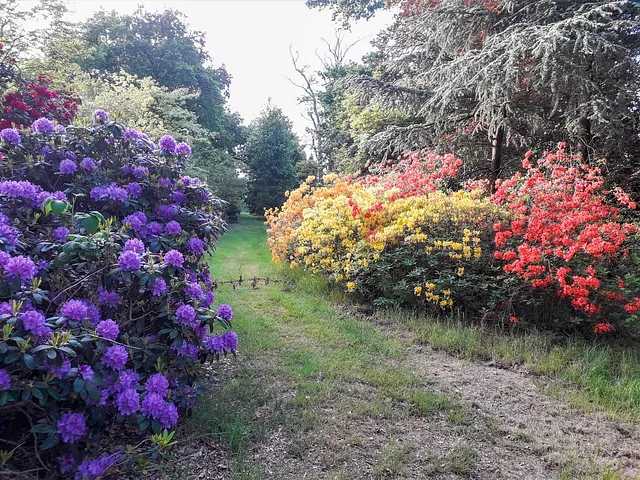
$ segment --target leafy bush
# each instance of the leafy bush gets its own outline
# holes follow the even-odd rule
[[[44,117],[35,121],[30,130],[5,129],[0,132],[0,326],[0,409],[3,419],[0,437],[16,443],[0,458],[4,469],[26,470],[52,468],[51,459],[59,455],[63,473],[94,479],[102,472],[119,468],[125,458],[120,451],[82,463],[82,452],[102,452],[110,445],[103,432],[108,429],[117,444],[117,433],[150,430],[159,435],[154,444],[163,444],[161,432],[176,425],[180,410],[191,407],[200,388],[197,382],[198,364],[235,351],[238,337],[230,330],[215,335],[214,329],[227,329],[233,313],[227,304],[213,309],[214,298],[205,255],[225,228],[219,216],[220,203],[198,179],[182,176],[183,165],[190,152],[189,146],[164,135],[157,148],[145,135],[109,121],[106,112],[97,110],[92,125],[83,128],[55,125]]]
[[[463,308],[471,317],[482,318],[489,316],[507,322],[527,321],[542,326],[578,328],[598,335],[637,328],[640,283],[636,271],[639,260],[635,224],[621,220],[621,209],[614,204],[615,200],[635,209],[635,203],[618,187],[612,193],[604,189],[604,179],[598,168],[581,164],[578,157],[567,156],[562,145],[556,153],[545,153],[534,168],[529,153],[522,164],[525,170],[502,182],[494,196],[487,195],[487,180],[471,181],[464,187],[457,178],[462,162],[451,155],[440,156],[424,152],[411,154],[358,180],[328,175],[320,185],[313,176],[290,195],[282,209],[268,212],[269,242],[275,262],[286,261],[325,275],[342,284],[346,290],[378,304],[427,304],[440,309]]]

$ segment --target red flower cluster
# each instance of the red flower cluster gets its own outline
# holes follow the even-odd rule
[[[11,81],[17,90],[6,94],[0,99],[0,130],[5,128],[14,127],[20,128],[31,125],[31,123],[39,118],[44,117],[54,120],[63,125],[68,125],[78,110],[79,100],[75,98],[68,92],[51,89],[52,82],[51,78],[40,74],[34,81],[24,81],[12,70]]]
[[[628,255],[624,245],[628,237],[636,232],[635,225],[619,223],[619,207],[607,203],[606,192],[603,188],[604,178],[598,168],[580,163],[580,157],[571,157],[565,153],[564,144],[560,144],[556,153],[545,153],[535,167],[530,160],[531,155],[528,151],[522,164],[527,172],[517,174],[501,183],[493,197],[493,201],[508,208],[514,215],[509,225],[495,224],[495,258],[505,262],[504,271],[519,276],[536,288],[553,287],[562,298],[568,299],[575,310],[591,315],[599,314],[605,301],[620,303],[624,297],[622,280],[605,278],[604,274],[599,276],[598,271],[606,272],[608,266]],[[632,208],[636,206],[622,190],[616,188],[615,194],[619,201]],[[640,300],[626,304],[625,308],[630,314],[640,308]],[[603,289],[605,281],[613,284]],[[604,327],[598,327],[601,333]]]
[[[376,185],[385,191],[394,188],[400,189],[397,198],[403,198],[423,195],[442,188],[444,183],[449,179],[457,176],[463,162],[452,154],[440,155],[423,150],[399,156],[396,163],[380,166],[377,171],[362,180],[362,184],[371,186]]]

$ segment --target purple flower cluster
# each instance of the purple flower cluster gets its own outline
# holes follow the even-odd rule
[[[140,406],[140,395],[134,388],[129,388],[124,390],[117,394],[116,399],[116,403],[118,410],[121,415],[130,415],[134,414],[139,410]]]
[[[99,286],[97,291],[98,295],[98,304],[107,306],[111,308],[117,308],[120,303],[121,299],[119,295],[116,291],[109,291],[102,286]]]
[[[124,131],[122,136],[123,140],[128,141],[132,141],[137,140],[141,137],[138,131],[134,129],[128,129]]]
[[[197,318],[196,311],[192,306],[188,305],[181,305],[176,311],[176,317],[179,323],[185,326],[194,328],[198,326],[200,322]]]
[[[180,156],[189,157],[190,157],[192,152],[191,148],[187,143],[181,142],[176,145],[175,149],[175,153]]]
[[[182,267],[184,262],[184,257],[179,251],[171,249],[164,256],[164,264],[176,267]]]
[[[231,320],[233,316],[233,312],[231,306],[227,304],[221,304],[217,309],[217,315],[221,318],[227,321]]]
[[[34,262],[29,257],[21,256],[17,256],[9,259],[3,267],[6,275],[8,278],[16,280],[23,284],[27,283],[35,277],[37,273],[37,268]]]
[[[21,139],[19,132],[13,128],[4,128],[0,133],[0,139],[6,143],[17,145],[20,143]]]
[[[140,239],[136,238],[132,238],[132,239],[127,240],[123,249],[125,251],[132,251],[140,254],[144,253],[144,252],[146,248],[144,244]]]
[[[90,365],[84,364],[85,365],[80,365],[77,370],[79,375],[82,379],[86,381],[90,381],[93,379],[94,373],[94,372]]]
[[[60,162],[59,168],[59,172],[62,174],[67,175],[71,175],[75,173],[77,171],[78,167],[76,163],[73,160],[69,159],[65,159]]]
[[[20,314],[19,317],[22,322],[24,329],[29,332],[40,340],[49,340],[52,335],[52,331],[46,324],[45,316],[41,313],[35,310],[31,310]]]
[[[140,184],[136,182],[131,182],[125,186],[125,188],[130,198],[138,198],[141,196],[142,192],[142,188]]]
[[[60,226],[53,230],[52,235],[53,239],[59,243],[65,243],[70,232],[70,230],[64,226]]]
[[[175,139],[170,135],[164,135],[159,141],[159,143],[160,149],[164,151],[169,153],[173,153],[175,150],[177,145]]]
[[[149,169],[145,166],[137,166],[133,169],[132,174],[137,178],[141,178],[149,174]]]
[[[97,480],[104,477],[104,476],[113,465],[115,465],[120,458],[120,454],[114,454],[110,455],[104,455],[93,460],[86,461],[79,465],[75,478],[75,480]]]
[[[198,255],[201,255],[204,251],[204,242],[200,239],[196,237],[192,237],[187,243],[187,247],[191,253]]]
[[[171,179],[162,177],[158,179],[158,183],[161,187],[166,188],[171,188],[173,184],[173,183]]]
[[[107,112],[101,109],[98,109],[93,112],[93,117],[96,122],[100,123],[104,123],[108,122],[109,118]]]
[[[165,227],[165,233],[169,235],[180,235],[182,232],[182,228],[179,222],[173,220],[169,222],[168,222]]]
[[[96,334],[106,339],[114,341],[117,337],[119,333],[119,328],[116,322],[111,319],[107,319],[100,322],[96,325]]]
[[[28,181],[1,180],[0,183],[0,194],[3,194],[8,197],[13,198],[22,199],[31,203],[35,203],[37,199],[37,196],[40,192],[40,188]]]
[[[85,157],[81,162],[81,167],[86,171],[90,173],[94,172],[97,168],[97,164],[96,163],[93,159],[89,157]]]
[[[57,423],[57,433],[61,435],[63,442],[71,444],[75,443],[83,437],[86,433],[86,423],[83,414],[70,412],[61,416]]]
[[[123,369],[126,364],[128,360],[128,354],[126,350],[123,346],[117,345],[113,345],[110,347],[108,347],[102,359],[103,364],[112,369],[119,371]]]
[[[49,364],[45,365],[45,370],[50,374],[59,379],[64,379],[71,370],[71,363],[69,359],[65,358],[61,365]]]
[[[0,369],[0,391],[7,390],[11,388],[11,379],[8,373],[7,373],[5,369]]]
[[[32,123],[31,128],[35,134],[50,134],[54,132],[54,124],[48,119],[43,117],[36,120]]]
[[[118,186],[114,183],[110,183],[112,184],[106,185],[97,186],[91,189],[90,195],[91,199],[95,201],[109,201],[107,200],[125,202],[128,198],[128,194],[126,189]]]
[[[169,383],[166,377],[160,373],[157,373],[150,376],[147,380],[145,386],[145,390],[150,393],[158,394],[162,397],[166,397],[168,394]]]
[[[142,232],[143,228],[147,223],[148,220],[146,215],[142,212],[137,212],[127,216],[123,220],[123,224],[128,225],[136,232]]]
[[[141,266],[141,256],[134,251],[123,251],[120,256],[118,263],[121,270],[124,271],[130,271],[139,270]]]
[[[81,321],[88,317],[89,312],[87,304],[81,300],[77,300],[73,299],[68,301],[61,307],[60,312],[61,315],[69,318],[76,321]]]
[[[168,289],[168,287],[164,279],[160,278],[157,278],[151,288],[152,292],[154,296],[162,296]]]

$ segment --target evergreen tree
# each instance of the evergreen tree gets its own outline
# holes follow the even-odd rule
[[[294,188],[297,184],[296,175],[296,164],[304,159],[304,155],[296,135],[292,130],[292,124],[279,108],[268,105],[261,114],[249,126],[243,157],[248,169],[248,186],[247,205],[251,212],[257,214],[264,214],[263,210],[281,206],[285,199],[285,192]]]

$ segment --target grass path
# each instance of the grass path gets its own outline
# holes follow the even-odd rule
[[[274,284],[253,289],[247,284],[236,289],[226,284],[217,289],[217,299],[234,307],[234,327],[240,338],[239,358],[227,360],[217,367],[223,383],[195,411],[184,432],[194,440],[181,450],[185,462],[177,466],[172,478],[272,479],[382,479],[401,478],[476,479],[635,478],[640,472],[639,438],[635,425],[614,420],[601,413],[580,413],[558,398],[545,395],[550,383],[542,378],[484,363],[465,361],[431,349],[423,328],[411,329],[399,320],[365,316],[321,280],[299,273],[282,271],[272,264],[261,220],[246,217],[224,237],[212,261],[212,277],[222,280],[254,277],[289,278],[295,285],[292,289]],[[564,394],[554,382],[556,396]]]

